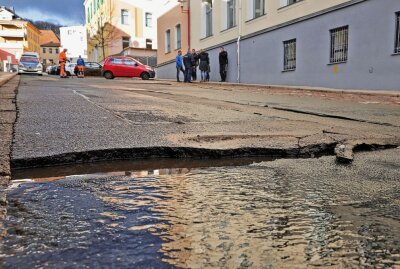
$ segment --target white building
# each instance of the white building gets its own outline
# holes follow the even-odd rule
[[[61,49],[68,49],[67,53],[67,57],[75,59],[80,56],[85,59],[87,59],[87,39],[86,30],[85,26],[71,26],[67,27],[60,27],[60,35]]]

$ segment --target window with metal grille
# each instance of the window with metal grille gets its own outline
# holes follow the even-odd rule
[[[394,53],[400,53],[400,12],[397,12],[396,15],[396,31],[395,42],[395,46]]]
[[[346,62],[348,59],[348,36],[349,30],[348,26],[345,26],[341,27],[330,30],[331,40],[330,59],[330,63],[335,63]]]
[[[285,41],[283,42],[284,50],[284,71],[296,70],[296,39],[292,39],[292,40]]]

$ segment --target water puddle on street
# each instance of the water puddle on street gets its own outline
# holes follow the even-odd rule
[[[52,168],[45,177],[39,170],[14,173],[26,180],[14,180],[8,192],[7,234],[0,249],[3,268],[303,268],[318,267],[341,268],[400,268],[400,225],[399,198],[400,188],[398,166],[385,166],[385,181],[377,182],[364,176],[355,168],[335,166],[332,156],[318,159],[304,160],[281,160],[269,162],[239,164],[235,163],[221,164],[206,168],[190,165],[167,168],[165,164],[141,165],[147,169],[138,167],[116,171],[77,175],[66,175],[70,169]],[[379,191],[375,191],[375,184],[379,184]]]

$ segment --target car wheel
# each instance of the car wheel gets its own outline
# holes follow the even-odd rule
[[[112,73],[113,72],[108,71],[104,73],[104,77],[107,79],[113,79],[114,77]]]
[[[149,73],[145,72],[141,74],[142,81],[143,80],[149,80],[150,76]]]

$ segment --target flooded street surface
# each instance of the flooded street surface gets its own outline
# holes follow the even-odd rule
[[[57,178],[43,178],[18,185],[16,182],[8,195],[9,204],[7,222],[8,233],[1,248],[3,268],[234,268],[400,268],[400,149],[394,149],[389,154],[375,153],[364,153],[357,155],[357,160],[352,166],[337,166],[333,157],[298,160],[279,160],[248,165],[201,168],[187,168],[159,169],[101,173]]]

